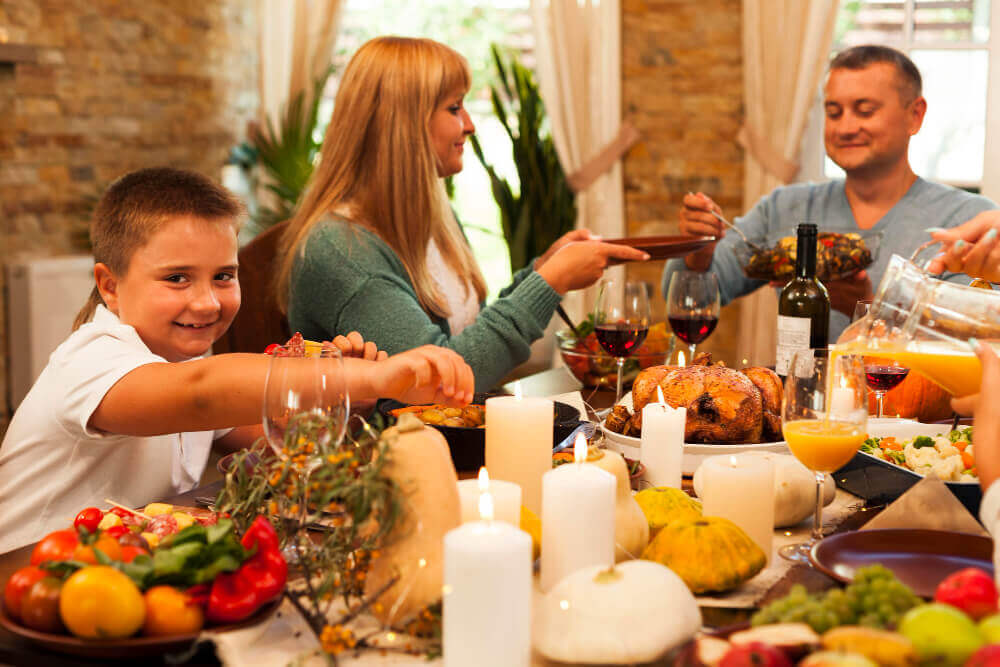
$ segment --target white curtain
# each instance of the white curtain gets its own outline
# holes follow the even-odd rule
[[[304,90],[307,96],[312,92],[312,82],[330,65],[340,19],[342,0],[258,0],[259,50],[259,120],[276,119],[289,99]]]
[[[815,101],[818,87],[828,61],[839,0],[743,0],[743,51],[745,122],[739,140],[746,150],[743,206],[748,210],[777,186],[794,181],[800,168],[796,160],[810,108]],[[747,359],[750,364],[772,364],[775,356],[777,307],[774,289],[763,288],[741,302],[742,332],[737,351],[739,360]]]
[[[622,67],[621,60],[621,8],[619,0],[531,0],[534,22],[536,65],[541,94],[550,120],[555,147],[577,197],[577,226],[611,239],[626,235],[621,157],[639,136],[629,123],[622,123],[621,96]],[[563,303],[574,317],[582,317],[584,295],[573,294]]]

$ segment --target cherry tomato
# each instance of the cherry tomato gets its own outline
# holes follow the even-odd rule
[[[83,528],[89,533],[92,534],[96,532],[99,524],[103,516],[103,512],[99,509],[95,507],[88,507],[78,513],[74,521],[74,527],[78,529]]]
[[[20,620],[22,603],[24,596],[36,582],[46,577],[49,573],[34,565],[30,565],[21,568],[14,572],[7,581],[4,592],[4,607],[7,613],[16,620]]]
[[[121,547],[121,552],[120,561],[127,563],[131,563],[138,555],[148,555],[148,552],[144,549],[140,547],[131,545],[126,545]]]
[[[59,606],[61,589],[64,582],[54,577],[48,576],[39,580],[29,589],[22,602],[21,615],[23,624],[27,627],[44,632],[54,633],[63,631],[64,627],[60,615]]]
[[[280,349],[281,345],[277,343],[273,343],[265,347],[264,354],[269,355],[273,354],[275,350]]]
[[[116,525],[104,530],[103,534],[119,541],[124,535],[131,534],[127,527],[123,525]]]
[[[31,565],[37,565],[43,562],[65,560],[71,559],[76,548],[79,543],[79,538],[75,529],[65,529],[52,532],[38,543],[32,553],[30,560]]]

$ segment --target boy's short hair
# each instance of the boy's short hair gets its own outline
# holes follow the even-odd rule
[[[205,176],[196,172],[168,167],[158,167],[138,170],[121,177],[110,185],[96,206],[90,228],[90,237],[95,261],[107,265],[115,274],[123,275],[127,272],[132,255],[166,222],[181,217],[189,217],[232,225],[234,233],[238,232],[245,210],[244,205],[226,189]],[[74,325],[74,330],[92,317],[94,310],[102,301],[95,285],[88,303],[78,315]]]
[[[898,88],[904,103],[909,103],[921,96],[922,92],[922,77],[917,67],[907,55],[888,46],[868,44],[851,47],[837,54],[830,62],[829,70],[842,69],[859,70],[874,64],[882,63],[894,66],[897,72],[899,84]]]

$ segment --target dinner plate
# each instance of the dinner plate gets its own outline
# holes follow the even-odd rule
[[[41,632],[24,627],[8,616],[5,610],[0,609],[0,625],[8,631],[30,642],[58,653],[93,658],[106,658],[113,659],[184,653],[199,639],[200,632],[162,637],[137,637],[109,640],[97,640],[83,639],[67,634],[60,634]],[[277,610],[283,599],[279,597],[261,608],[250,617],[238,623],[209,627],[205,629],[212,632],[225,632],[250,627],[266,620]]]
[[[786,442],[782,440],[768,443],[685,443],[683,447],[682,474],[693,475],[704,459],[712,456],[723,455],[733,455],[751,451],[762,451],[786,454],[790,453]],[[610,448],[615,449],[625,457],[637,460],[641,460],[641,439],[617,433],[608,429],[602,420],[600,427]],[[618,403],[632,409],[632,400],[631,393],[626,393]]]
[[[666,235],[662,236],[628,237],[617,239],[606,239],[605,242],[629,246],[647,252],[652,260],[659,260],[685,256],[717,241],[715,236]],[[610,264],[623,263],[618,260],[610,260]]]
[[[871,505],[885,504],[894,500],[925,477],[921,474],[859,450],[850,462],[836,472],[834,477],[838,486],[851,493],[866,500]],[[899,440],[905,440],[921,435],[934,436],[950,431],[950,426],[946,424],[927,424],[910,420],[885,418],[887,419],[868,419],[868,434],[877,437],[895,437]],[[982,491],[978,481],[959,482],[946,480],[945,485],[977,519],[982,498]]]
[[[985,536],[946,531],[900,529],[896,530],[860,530],[832,535],[815,544],[810,553],[810,560],[816,568],[838,581],[850,584],[857,569],[868,565],[881,564],[893,572],[899,580],[921,597],[932,598],[939,583],[950,574],[967,567],[981,568],[993,576],[993,541]]]

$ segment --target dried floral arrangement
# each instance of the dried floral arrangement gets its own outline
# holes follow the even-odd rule
[[[287,430],[280,456],[260,455],[268,447],[262,444],[236,454],[216,503],[217,511],[228,512],[241,530],[260,514],[271,517],[290,565],[289,587],[285,594],[303,615],[333,663],[339,653],[371,649],[433,654],[440,653],[440,605],[424,610],[404,628],[376,627],[359,634],[350,624],[367,611],[378,610],[381,596],[396,583],[397,577],[366,594],[365,579],[394,527],[406,519],[402,491],[383,471],[392,456],[393,431],[384,431],[355,416],[344,440],[332,448],[322,447],[325,425],[305,418]],[[414,641],[390,643],[401,636],[414,637]]]

